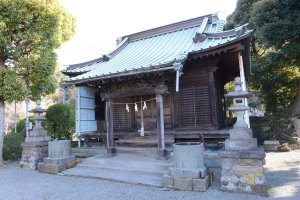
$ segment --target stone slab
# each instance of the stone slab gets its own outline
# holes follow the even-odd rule
[[[56,174],[61,172],[65,170],[65,165],[63,164],[56,164],[58,165],[52,164],[46,164],[42,162],[43,163],[39,163],[38,166],[38,171],[43,173]]]
[[[163,187],[172,188],[174,187],[174,177],[171,176],[167,174],[165,174],[162,179],[162,185]]]
[[[174,189],[179,190],[187,191],[191,191],[193,190],[193,186],[192,182],[193,184],[192,178],[176,177],[174,177]]]
[[[112,169],[108,169],[95,167],[91,167],[81,166],[80,164],[75,167],[64,171],[63,170],[62,174],[69,176],[81,177],[97,179],[102,179],[111,180],[119,182],[142,185],[156,187],[162,187],[161,182],[163,174],[159,173],[153,173],[137,171],[118,170]]]
[[[210,176],[208,175],[206,176],[204,177],[206,178],[198,179],[192,179],[193,191],[201,192],[205,192],[209,186],[210,184]]]
[[[178,177],[195,178],[202,178],[206,177],[207,173],[208,175],[208,170],[206,166],[204,169],[191,170],[183,169],[174,168],[172,167],[170,168],[169,169],[169,175],[174,177]]]
[[[249,159],[264,159],[266,155],[265,154],[264,150],[259,148],[255,150],[241,151],[237,151],[227,150],[220,152],[221,158],[235,158],[240,159],[244,158]]]
[[[277,147],[280,145],[279,142],[280,141],[276,141],[266,140],[265,142],[264,140],[263,146],[265,151],[277,151]]]
[[[237,140],[227,139],[225,141],[225,149],[228,150],[253,150],[257,149],[258,145],[257,144],[257,140],[256,138],[252,138],[250,139],[241,139]]]
[[[71,161],[75,160],[75,155],[71,155],[71,156],[60,158],[50,158],[48,157],[44,158],[44,163],[47,164],[65,164]]]
[[[70,161],[65,164],[65,168],[68,169],[75,167],[77,164],[76,160],[71,160],[73,161]]]
[[[41,147],[48,146],[48,141],[42,141],[38,142],[25,142],[21,143],[21,146],[24,147]]]

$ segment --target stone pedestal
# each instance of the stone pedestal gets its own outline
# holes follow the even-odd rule
[[[204,148],[202,143],[194,142],[184,142],[180,143],[176,143],[173,145],[174,163],[174,167],[169,168],[169,173],[163,176],[162,181],[162,186],[179,190],[192,191],[206,191],[209,185],[209,180],[208,170],[204,163]]]
[[[222,166],[221,185],[220,190],[223,191],[235,192],[244,193],[257,194],[263,196],[268,196],[266,182],[264,175],[263,166],[263,161],[265,157],[265,153],[263,149],[255,149],[257,150],[240,151],[236,150],[234,151],[227,150],[221,153],[222,159]]]
[[[43,162],[42,162],[38,164],[38,168],[39,172],[54,174],[60,173],[61,172],[66,169],[74,167],[76,165],[75,156],[71,154],[71,144],[70,140],[60,140],[56,141],[49,141],[48,150],[49,157],[44,158]]]
[[[239,150],[237,151],[244,150],[253,150],[257,149],[257,139],[252,137],[252,130],[248,128],[234,128],[229,131],[230,135],[230,138],[226,140],[225,141],[225,149],[228,150]]]
[[[37,169],[37,167],[38,163],[43,161],[43,157],[44,159],[48,154],[48,142],[23,142],[22,145],[22,156],[20,164],[21,167],[25,167],[25,168],[33,170]]]
[[[263,165],[263,161],[265,157],[265,153],[262,148],[258,148],[256,139],[248,136],[250,135],[247,134],[251,133],[251,129],[239,129],[238,128],[230,130],[230,138],[225,141],[225,151],[221,152],[222,163],[221,184],[220,190],[223,191],[245,193],[253,194],[257,194],[263,196],[268,196],[267,189],[266,181],[264,175]],[[244,140],[242,136],[242,135],[244,135]],[[241,135],[237,137],[236,135]]]

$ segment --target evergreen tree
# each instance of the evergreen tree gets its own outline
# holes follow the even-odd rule
[[[26,92],[30,99],[35,100],[54,91],[56,85],[53,76],[56,66],[56,58],[55,49],[59,48],[61,44],[69,39],[74,34],[75,28],[75,19],[64,10],[57,0],[0,0],[0,165],[3,165],[2,154],[4,129],[5,125],[5,102],[10,102],[16,100],[24,100]]]
[[[300,88],[299,81],[300,75],[299,71],[300,63],[300,0],[238,0],[236,9],[228,18],[228,27],[236,26],[242,23],[249,22],[251,28],[255,30],[252,46],[252,64],[253,74],[251,83],[253,87],[259,90],[267,105],[267,110],[273,113],[278,111],[278,106],[287,109],[288,113],[294,116],[300,116]]]

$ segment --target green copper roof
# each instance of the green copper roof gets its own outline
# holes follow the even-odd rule
[[[221,46],[225,44],[230,43],[249,36],[251,32],[244,29],[243,27],[229,31],[223,31],[224,22],[211,15],[198,18],[192,22],[186,23],[188,20],[181,24],[178,23],[139,33],[125,36],[115,51],[108,55],[111,57],[105,61],[100,61],[81,66],[77,68],[71,68],[66,70],[64,72],[81,74],[77,76],[64,81],[76,83],[79,82],[85,82],[91,80],[99,80],[114,77],[119,77],[144,72],[148,72],[154,70],[161,70],[170,69],[174,62],[184,62],[188,55],[191,54],[204,51]]]

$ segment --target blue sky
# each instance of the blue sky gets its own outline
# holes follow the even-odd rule
[[[184,20],[211,13],[218,12],[219,18],[224,19],[235,10],[236,0],[152,0],[148,1],[138,0],[108,0],[60,0],[61,4],[65,7],[67,11],[76,17],[77,24],[76,33],[72,39],[63,44],[61,48],[57,50],[59,64],[64,65],[73,64],[83,62],[100,57],[102,54],[106,54],[113,50],[116,44],[116,38],[121,36],[149,29]]]

